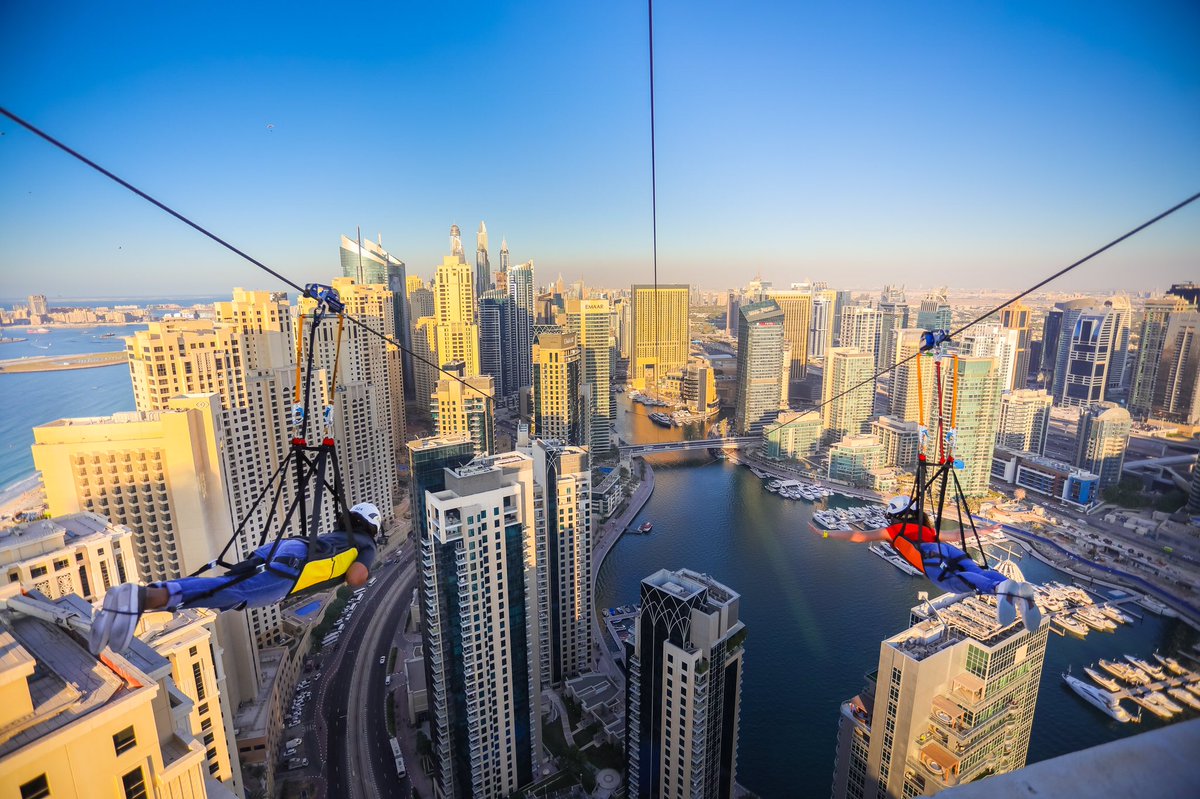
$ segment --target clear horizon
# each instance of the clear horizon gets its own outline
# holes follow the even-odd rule
[[[384,6],[345,12],[312,5],[280,18],[274,11],[240,10],[237,25],[209,10],[141,4],[119,8],[81,7],[62,17],[39,5],[8,8],[0,32],[0,103],[302,284],[336,274],[338,238],[361,228],[427,280],[447,248],[449,224],[460,224],[469,260],[480,219],[488,222],[492,265],[506,236],[514,264],[533,258],[542,283],[558,276],[620,286],[651,279],[649,137],[645,6],[634,3],[603,6],[469,5],[452,11]],[[660,1],[655,7],[660,282],[684,282],[718,291],[731,273],[741,285],[758,272],[778,286],[811,278],[842,287],[897,283],[1005,290],[1027,287],[1200,189],[1200,55],[1192,38],[1200,11],[1184,2],[1134,10],[1114,3],[1011,4],[986,9],[939,2],[918,11],[881,4],[851,9],[766,4],[756,12]],[[262,285],[249,265],[5,120],[0,123],[0,262],[6,295],[204,295],[219,287]],[[1143,278],[1138,292],[1194,278],[1200,261],[1200,208],[1190,207],[1051,286],[1050,290],[1096,292]]]

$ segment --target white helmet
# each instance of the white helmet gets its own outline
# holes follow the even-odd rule
[[[367,502],[357,504],[350,509],[350,514],[355,515],[359,517],[371,525],[378,533],[381,527],[381,515],[377,507],[374,504]]]
[[[906,511],[910,506],[912,502],[911,498],[907,496],[898,496],[890,500],[887,506],[887,514],[893,516],[899,515]]]

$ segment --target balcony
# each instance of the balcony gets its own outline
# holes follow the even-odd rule
[[[933,777],[935,781],[947,787],[957,785],[959,779],[960,759],[951,753],[947,749],[937,742],[928,742],[919,751],[919,761],[924,771]]]

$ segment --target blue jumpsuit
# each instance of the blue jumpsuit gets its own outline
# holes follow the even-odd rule
[[[252,576],[243,579],[233,573],[210,577],[188,577],[151,584],[169,591],[168,609],[173,611],[181,607],[204,607],[216,610],[225,610],[267,606],[279,602],[289,594],[307,559],[308,543],[307,539],[287,538],[280,542],[271,561],[271,569],[258,568]],[[335,531],[318,537],[313,559],[330,557],[351,547],[359,549],[356,560],[370,569],[376,553],[373,539],[368,535]],[[273,543],[267,543],[252,553],[264,564],[270,555]]]

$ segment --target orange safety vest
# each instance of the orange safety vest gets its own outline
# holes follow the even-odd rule
[[[922,555],[913,540],[914,534],[917,543],[935,543],[938,539],[936,531],[926,525],[918,525],[913,522],[902,522],[888,526],[887,531],[893,546],[902,557],[917,569],[924,573],[924,565]]]

